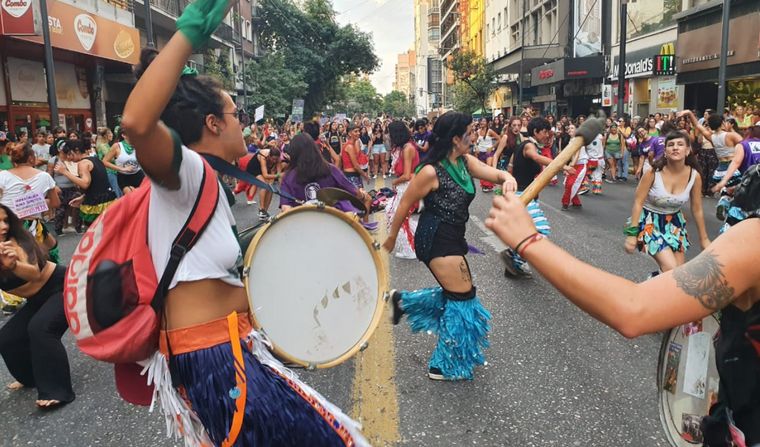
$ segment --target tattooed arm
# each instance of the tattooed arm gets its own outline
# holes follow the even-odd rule
[[[760,219],[748,219],[733,227],[717,239],[697,257],[676,269],[639,284],[596,268],[577,259],[547,239],[529,245],[524,250],[525,259],[572,302],[590,315],[630,338],[671,328],[706,316],[739,299],[744,304],[760,301],[760,250],[756,249],[760,234]],[[511,247],[535,231],[530,217],[517,197],[511,194],[497,199],[485,224]]]

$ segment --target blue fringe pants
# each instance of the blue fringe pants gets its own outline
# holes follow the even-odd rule
[[[447,299],[442,288],[436,287],[410,291],[401,292],[401,307],[408,316],[408,320],[413,332],[425,332],[438,334],[438,340],[429,362],[429,368],[439,368],[447,380],[473,379],[473,367],[485,364],[485,356],[483,350],[489,346],[487,335],[490,329],[489,322],[491,315],[482,305],[477,297],[464,301]]]

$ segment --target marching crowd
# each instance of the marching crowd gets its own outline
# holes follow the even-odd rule
[[[507,277],[531,276],[529,261],[576,304],[627,335],[655,331],[701,316],[706,310],[682,305],[683,313],[653,320],[649,326],[630,328],[612,314],[619,304],[605,305],[588,301],[595,294],[562,274],[567,268],[555,268],[559,258],[590,274],[602,274],[546,242],[551,229],[538,200],[529,201],[525,212],[516,202],[528,186],[582,130],[587,117],[542,115],[528,108],[519,116],[473,119],[452,111],[434,119],[399,119],[358,115],[350,119],[317,118],[298,123],[241,125],[238,112],[228,95],[214,105],[219,122],[198,134],[182,129],[181,166],[172,171],[162,168],[178,144],[176,133],[156,124],[160,115],[167,125],[188,118],[161,99],[152,99],[146,86],[136,94],[149,105],[146,119],[125,113],[128,132],[99,128],[95,134],[55,129],[32,136],[0,133],[0,278],[4,313],[15,315],[0,328],[0,352],[15,380],[8,388],[38,387],[38,407],[54,407],[74,400],[66,352],[60,340],[67,327],[62,301],[63,267],[57,251],[57,239],[67,233],[83,233],[105,209],[146,182],[153,182],[156,200],[163,200],[168,211],[184,193],[158,187],[176,183],[203,164],[190,148],[199,142],[216,142],[226,148],[223,156],[263,183],[276,185],[286,194],[275,208],[285,210],[317,198],[317,191],[330,186],[344,190],[370,209],[379,192],[371,189],[374,178],[391,178],[385,209],[390,234],[383,247],[400,258],[420,260],[429,268],[439,287],[393,292],[393,323],[398,323],[405,314],[415,331],[435,331],[440,336],[426,372],[434,380],[473,379],[473,368],[484,363],[491,315],[478,300],[465,256],[469,248],[464,238],[469,206],[480,188],[483,194],[495,191],[505,197],[496,199],[487,223],[510,247],[501,254]],[[727,231],[749,217],[746,209],[732,202],[732,194],[744,175],[760,162],[760,110],[749,114],[740,106],[719,115],[708,109],[698,116],[692,112],[606,118],[601,134],[590,140],[562,168],[562,210],[582,209],[581,196],[604,194],[604,183],[638,182],[629,220],[624,227],[625,249],[650,254],[659,266],[652,276],[678,275],[691,241],[682,207],[689,202],[698,240],[705,251],[712,243],[705,229],[701,197],[714,195],[720,199],[715,212]],[[244,193],[246,205],[258,205],[258,219],[269,219],[274,194],[270,188],[223,176],[221,184],[231,205],[236,195]],[[185,83],[199,90],[216,88],[183,74],[175,100],[204,102]],[[151,158],[138,150],[156,139],[168,144],[162,160]],[[216,443],[224,439],[229,420],[211,428],[215,421],[202,420]],[[168,325],[167,338],[179,327],[205,319],[189,315]],[[229,278],[213,292],[240,291],[239,280]],[[202,409],[202,390],[187,385],[194,408]],[[303,411],[300,400],[282,390],[278,398],[288,401],[296,412]],[[705,308],[713,312],[731,301],[717,296]],[[198,361],[195,350],[177,357],[189,367]],[[330,436],[315,419],[309,436]],[[662,295],[672,285],[659,281],[647,287]],[[553,261],[534,250],[538,245],[557,256]],[[235,148],[236,133],[242,133],[246,151]],[[757,440],[757,429],[744,420],[740,424]],[[246,299],[228,305],[243,315]],[[175,293],[195,296],[196,291],[178,286]],[[637,294],[631,283],[620,283],[632,295]],[[756,420],[758,408],[749,408],[750,420]],[[224,272],[227,259],[214,266]],[[202,417],[214,419],[214,408]],[[186,383],[198,379],[187,372]]]

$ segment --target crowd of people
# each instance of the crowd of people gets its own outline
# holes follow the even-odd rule
[[[259,220],[316,199],[321,188],[340,188],[363,204],[365,215],[377,195],[375,179],[386,178],[393,191],[385,209],[389,233],[382,247],[399,258],[420,260],[429,269],[439,286],[391,293],[394,325],[406,315],[413,330],[438,334],[426,373],[431,380],[472,380],[476,366],[484,364],[492,316],[478,298],[466,256],[470,249],[465,238],[470,205],[478,193],[496,192],[486,224],[510,247],[500,254],[508,277],[531,276],[529,262],[576,305],[628,337],[656,332],[724,310],[724,332],[741,333],[741,326],[760,321],[760,261],[755,246],[760,237],[760,224],[751,210],[732,202],[733,192],[760,162],[760,113],[747,114],[738,106],[731,117],[706,111],[700,119],[691,111],[644,117],[610,117],[597,137],[589,139],[587,117],[542,115],[528,108],[520,116],[477,119],[457,111],[415,120],[359,115],[346,120],[321,117],[297,123],[242,125],[235,102],[218,83],[185,67],[186,60],[221,22],[223,1],[204,0],[186,7],[176,33],[161,52],[146,48],[119,129],[98,128],[95,134],[56,129],[36,133],[33,145],[27,134],[0,134],[0,280],[5,311],[14,314],[0,329],[0,353],[15,381],[8,388],[37,387],[39,408],[53,408],[75,400],[67,355],[61,339],[68,326],[63,307],[64,266],[57,251],[57,240],[65,234],[81,233],[121,197],[149,184],[148,244],[159,277],[172,253],[172,239],[191,214],[207,168],[203,153],[235,164],[260,182],[251,183],[222,176],[216,209],[202,236],[184,258],[167,288],[160,333],[160,349],[177,407],[164,409],[173,432],[205,444],[366,445],[358,424],[306,385],[270,355],[263,337],[252,328],[248,301],[238,269],[242,254],[232,210],[237,194],[245,194],[245,204],[258,206]],[[625,249],[650,254],[659,266],[652,279],[639,285],[582,263],[549,241],[550,226],[537,197],[524,206],[519,198],[536,178],[579,135],[585,143],[549,183],[563,181],[562,210],[582,209],[582,194],[603,195],[603,183],[638,181],[630,217],[623,230]],[[721,402],[751,442],[760,442],[760,402],[742,400],[732,391],[721,393]],[[723,236],[706,234],[701,197],[719,195],[716,215],[725,222]],[[688,201],[703,254],[686,264],[685,253],[691,244],[682,208]],[[718,360],[724,359],[738,338],[722,342]],[[277,184],[284,194],[273,208],[273,189],[261,184]],[[730,367],[720,363],[721,380],[733,380]],[[190,426],[172,411],[192,414]]]

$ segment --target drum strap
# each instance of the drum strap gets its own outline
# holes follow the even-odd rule
[[[235,396],[235,408],[228,436],[221,445],[223,447],[229,447],[234,445],[241,430],[245,412],[247,393],[247,381],[245,371],[245,365],[242,353],[241,342],[238,326],[238,319],[237,312],[232,312],[227,316],[227,320],[231,346],[234,359],[234,365],[236,381],[236,386],[230,392],[230,397]]]
[[[224,175],[227,175],[246,182],[273,193],[299,204],[303,204],[304,202],[287,193],[280,190],[276,185],[267,183],[260,180],[248,172],[244,171],[228,162],[216,156],[208,154],[200,153],[212,167],[218,172]]]

